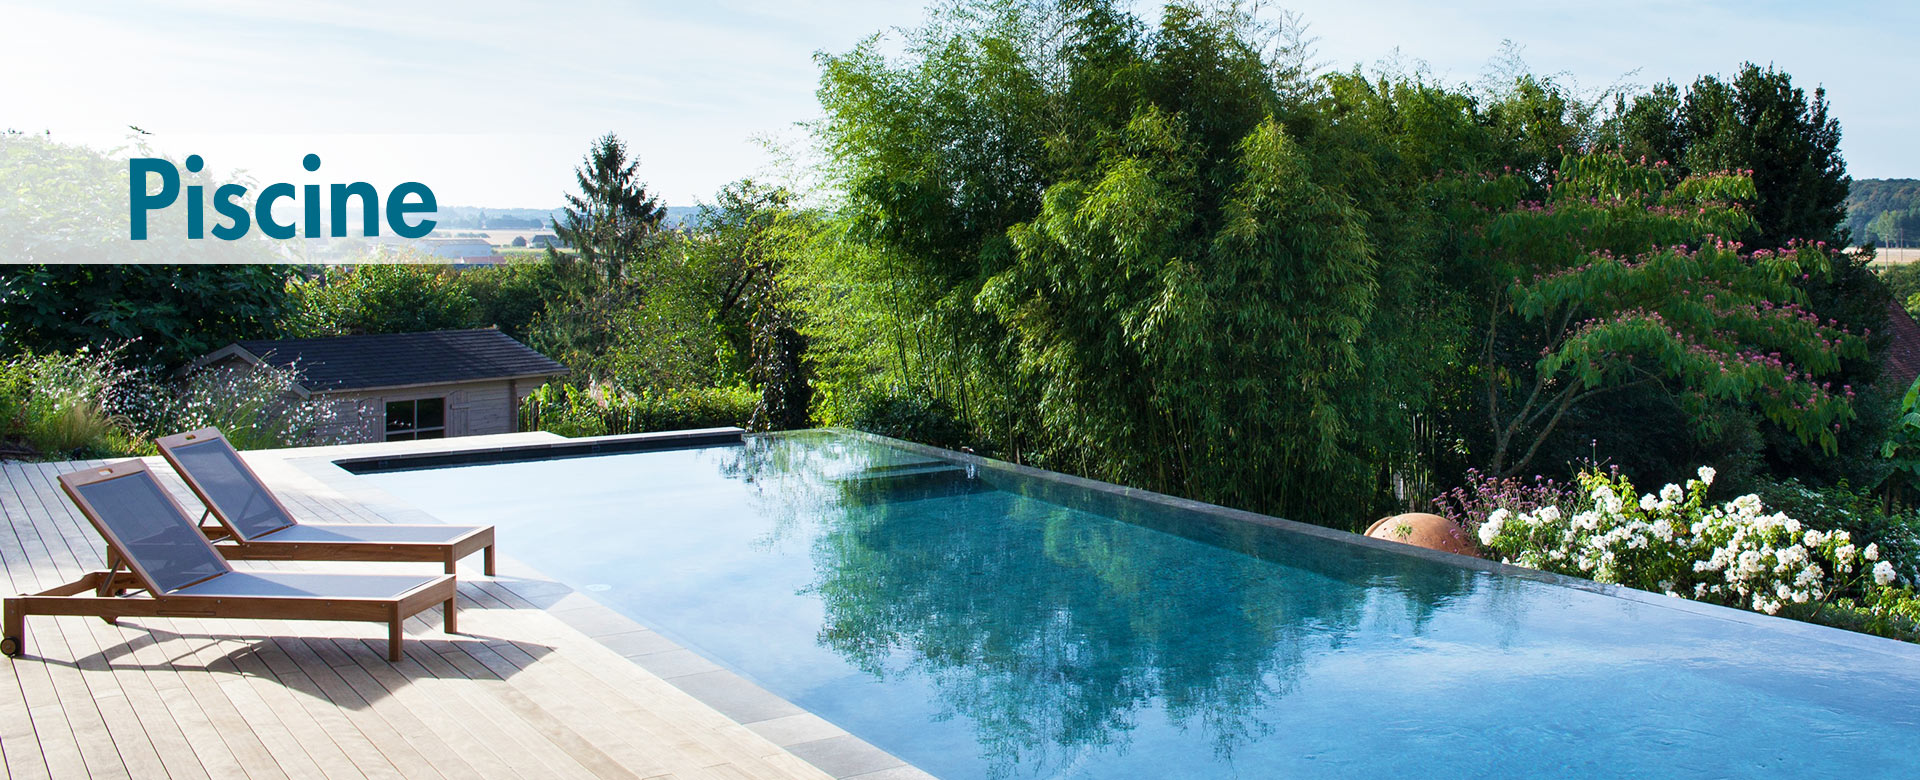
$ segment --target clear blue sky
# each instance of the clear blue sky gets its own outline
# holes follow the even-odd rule
[[[643,176],[674,205],[690,205],[732,179],[779,172],[755,137],[798,138],[794,123],[816,117],[814,51],[844,51],[874,31],[917,24],[924,12],[918,2],[763,3],[710,0],[687,2],[344,2],[0,2],[0,125],[101,145],[115,143],[132,123],[154,132],[154,144],[172,155],[200,152],[216,170],[243,168],[265,181],[316,181],[295,167],[309,150],[325,158],[319,181],[428,182],[446,205],[550,207],[571,184],[571,169],[592,136],[614,130],[641,154]],[[1342,69],[1398,55],[1451,82],[1477,82],[1506,39],[1516,43],[1535,72],[1567,74],[1587,89],[1732,72],[1745,59],[1779,66],[1804,86],[1825,85],[1845,131],[1843,150],[1854,177],[1920,177],[1920,112],[1913,83],[1920,59],[1909,36],[1920,27],[1920,2],[1577,2],[1470,0],[1459,2],[1298,0],[1284,5],[1308,22],[1321,61]]]

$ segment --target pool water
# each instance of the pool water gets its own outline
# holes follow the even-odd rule
[[[707,448],[373,474],[360,477],[452,524],[496,524],[501,549],[877,746],[942,778],[1589,777],[1920,777],[1920,648],[1715,609],[1614,596],[1140,500],[991,467],[970,467],[865,437],[808,431]]]

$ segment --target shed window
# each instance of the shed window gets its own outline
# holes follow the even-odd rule
[[[403,401],[387,402],[386,408],[385,440],[391,441],[444,438],[445,432],[444,397],[436,397]]]

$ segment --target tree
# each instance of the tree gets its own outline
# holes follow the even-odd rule
[[[1866,229],[1874,242],[1883,247],[1907,247],[1920,238],[1920,199],[1916,199],[1913,207],[1907,209],[1883,211],[1867,225]]]
[[[493,327],[523,342],[529,338],[533,325],[551,302],[564,303],[564,289],[553,265],[544,261],[506,263],[498,266],[465,269],[453,275],[450,282],[474,301],[470,327]]]
[[[1683,91],[1668,83],[1637,99],[1608,125],[1608,142],[1621,144],[1628,155],[1646,155],[1649,162],[1670,161],[1669,180],[1736,170],[1752,180],[1755,191],[1748,227],[1730,236],[1751,249],[1776,250],[1802,240],[1817,248],[1846,246],[1853,236],[1846,222],[1850,183],[1839,148],[1841,130],[1821,88],[1809,93],[1793,85],[1790,74],[1746,63],[1732,79],[1704,75]],[[1820,383],[1867,388],[1880,377],[1881,358],[1889,341],[1886,317],[1892,298],[1868,267],[1867,256],[1833,254],[1829,274],[1812,274],[1797,283],[1809,311],[1866,337],[1866,359],[1845,361],[1815,377]],[[1830,469],[1833,459],[1823,450],[1819,459],[1810,458],[1798,434],[1769,423],[1758,426],[1766,458],[1776,472],[1827,481],[1845,476]],[[1856,456],[1867,456],[1879,438],[1877,415],[1842,433],[1841,449]]]
[[[125,356],[133,363],[174,366],[237,340],[271,335],[282,310],[282,286],[289,273],[264,240],[188,240],[182,231],[156,230],[148,240],[129,241],[126,162],[117,153],[58,143],[44,136],[0,134],[0,251],[11,264],[0,268],[0,357],[30,352],[57,352],[125,340],[138,342]],[[220,184],[210,172],[183,172],[183,184],[211,188]]]
[[[1512,202],[1486,225],[1484,251],[1499,270],[1488,314],[1481,360],[1491,437],[1490,472],[1504,478],[1529,466],[1545,441],[1577,406],[1622,389],[1659,385],[1696,421],[1711,426],[1716,405],[1749,405],[1805,442],[1834,452],[1842,424],[1853,417],[1851,388],[1820,381],[1819,376],[1837,371],[1843,359],[1865,358],[1864,339],[1810,312],[1799,281],[1830,272],[1828,250],[1801,241],[1781,252],[1763,249],[1750,253],[1720,237],[1739,234],[1750,221],[1738,204],[1754,197],[1754,184],[1743,174],[1689,175],[1670,187],[1660,165],[1637,165],[1614,152],[1569,156],[1560,166],[1544,203],[1519,200],[1526,187],[1506,176],[1462,181],[1483,202]]]
[[[474,326],[475,301],[455,279],[454,272],[435,265],[381,263],[327,269],[319,276],[287,285],[289,307],[281,328],[288,337],[303,338],[384,333],[403,333],[468,328]]]
[[[818,228],[816,215],[796,209],[794,195],[783,188],[763,186],[749,179],[726,185],[712,205],[702,204],[687,251],[689,264],[701,289],[697,292],[711,307],[713,323],[727,344],[729,373],[742,376],[761,390],[761,400],[754,413],[751,426],[760,430],[805,427],[809,419],[812,390],[804,360],[807,338],[800,332],[796,313],[780,279],[791,257],[811,241]]]
[[[1301,51],[1294,31],[1235,6],[1170,5],[1155,30],[1109,3],[970,3],[913,34],[903,62],[887,62],[872,42],[841,58],[823,58],[824,137],[849,196],[844,239],[822,245],[829,260],[805,263],[803,301],[828,404],[858,393],[932,397],[915,408],[954,408],[983,441],[1008,456],[1110,480],[1322,522],[1350,524],[1379,506],[1390,462],[1406,461],[1412,418],[1425,408],[1436,373],[1456,346],[1449,332],[1455,310],[1435,284],[1439,240],[1417,198],[1434,158],[1407,162],[1396,150],[1418,143],[1356,85],[1346,105],[1298,67]],[[1466,106],[1433,101],[1434,125],[1482,139]],[[842,376],[867,384],[851,392],[837,385]]]
[[[6,267],[0,274],[0,348],[8,353],[64,351],[125,340],[138,344],[126,354],[130,361],[161,367],[176,366],[238,340],[270,336],[283,308],[282,282],[287,273],[284,266],[34,265]]]
[[[1365,451],[1352,448],[1348,403],[1359,397],[1360,342],[1375,310],[1376,262],[1359,213],[1315,181],[1297,143],[1274,121],[1254,127],[1237,149],[1236,184],[1219,207],[1197,204],[1197,156],[1179,119],[1148,108],[1127,129],[1128,156],[1114,155],[1096,180],[1057,183],[1036,222],[1014,228],[1015,266],[989,283],[982,300],[1013,331],[1021,375],[1040,388],[1040,423],[1058,441],[1086,455],[1097,474],[1235,505],[1309,510],[1305,481],[1366,480]],[[1223,210],[1221,224],[1193,240],[1196,216],[1216,208]]]
[[[1699,78],[1683,94],[1673,83],[1658,85],[1648,94],[1621,102],[1605,136],[1629,156],[1646,156],[1648,162],[1668,162],[1674,176],[1701,175],[1730,170],[1747,171],[1755,189],[1751,225],[1735,238],[1754,248],[1778,249],[1797,239],[1845,246],[1849,239],[1842,229],[1850,181],[1839,148],[1841,133],[1838,121],[1830,116],[1824,89],[1816,88],[1811,96],[1793,84],[1789,73],[1746,63],[1730,82],[1711,75]]]
[[[1856,179],[1851,182],[1848,190],[1846,228],[1854,244],[1863,245],[1878,240],[1868,227],[1886,211],[1906,211],[1910,216],[1920,209],[1920,179]],[[1909,241],[1920,241],[1920,236],[1909,230]],[[1881,245],[1888,245],[1882,240]]]
[[[627,277],[628,267],[642,259],[648,243],[666,216],[666,209],[637,178],[638,160],[629,161],[626,144],[610,133],[595,140],[576,172],[579,194],[567,193],[563,219],[554,225],[557,238],[573,250],[569,255],[549,246],[549,260],[564,268],[576,262],[588,270],[594,285],[616,286]]]

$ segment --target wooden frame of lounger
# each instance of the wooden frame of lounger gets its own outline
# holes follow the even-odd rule
[[[160,453],[209,511],[201,519],[203,523],[211,516],[219,525],[204,527],[210,539],[224,542],[215,546],[230,560],[288,560],[442,562],[447,574],[455,574],[457,561],[476,551],[484,551],[483,569],[486,576],[496,575],[495,535],[493,526],[467,526],[468,532],[449,540],[413,541],[392,539],[376,541],[275,541],[273,534],[301,524],[310,528],[343,529],[364,527],[364,524],[334,524],[300,523],[225,439],[217,428],[207,428],[159,438],[156,443]],[[246,479],[251,480],[261,496],[275,507],[288,524],[262,534],[249,535],[219,507],[195,472],[184,466],[177,451],[188,446],[218,446],[226,449]],[[463,526],[429,525],[382,525],[379,530],[389,533],[405,529],[420,529],[424,536],[443,536],[449,531]]]
[[[201,595],[177,593],[235,573],[217,553],[210,556],[223,570],[163,592],[154,578],[82,492],[83,487],[114,479],[147,479],[176,516],[173,520],[192,532],[188,537],[214,548],[199,532],[188,514],[159,484],[142,461],[134,460],[59,476],[60,485],[106,541],[111,557],[128,567],[88,573],[76,581],[38,593],[5,598],[0,652],[13,657],[25,651],[25,616],[30,615],[97,616],[112,624],[122,617],[213,618],[367,621],[388,623],[388,657],[394,663],[402,658],[403,620],[436,605],[444,605],[445,632],[456,633],[456,579],[449,575],[280,574],[286,577],[298,577],[303,585],[330,582],[343,586],[381,579],[392,581],[417,580],[418,584],[385,597],[315,593],[297,596]],[[243,576],[272,578],[275,573],[251,573]],[[144,591],[146,595],[119,595],[130,590]]]

